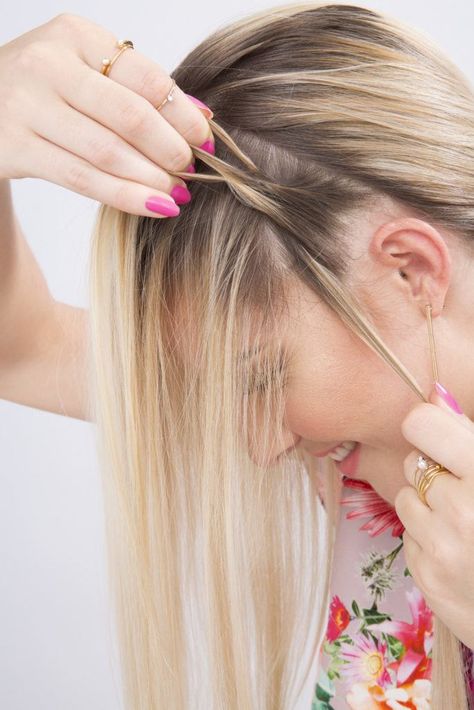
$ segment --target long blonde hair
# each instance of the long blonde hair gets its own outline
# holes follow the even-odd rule
[[[213,107],[216,156],[194,149],[201,162],[195,175],[186,175],[193,198],[177,218],[156,220],[101,206],[92,238],[90,291],[93,417],[97,425],[107,528],[109,577],[118,630],[126,707],[130,710],[195,707],[244,710],[294,708],[324,635],[340,488],[339,475],[328,460],[318,465],[296,449],[288,450],[271,466],[258,465],[248,453],[251,445],[262,451],[282,443],[288,355],[284,345],[289,283],[304,283],[336,312],[345,324],[391,367],[426,402],[418,383],[378,335],[371,316],[343,283],[350,255],[351,215],[384,197],[468,241],[474,239],[473,92],[461,72],[421,33],[361,6],[308,2],[267,9],[221,28],[192,50],[172,74],[180,87]],[[459,641],[435,618],[432,708],[467,708]],[[322,507],[318,493],[321,478],[326,484],[326,508]],[[250,359],[241,351],[267,344]],[[310,661],[302,663],[309,643]]]

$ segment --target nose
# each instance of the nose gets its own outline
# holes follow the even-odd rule
[[[251,457],[252,461],[259,467],[266,467],[274,465],[279,457],[284,453],[288,452],[297,446],[301,439],[301,436],[289,432],[285,436],[283,443],[279,446],[266,451],[253,451]]]

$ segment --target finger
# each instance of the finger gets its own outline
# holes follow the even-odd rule
[[[422,539],[422,545],[410,532],[407,527],[403,534],[403,551],[406,563],[416,585],[420,590],[425,598],[428,606],[432,607],[432,598],[437,596],[436,589],[440,579],[452,579],[452,574],[449,568],[454,556],[453,552],[456,550],[456,542],[442,526],[437,532],[436,536],[427,536]]]
[[[42,178],[131,214],[158,217],[156,218],[176,216],[181,212],[177,204],[165,193],[129,180],[116,177],[103,172],[83,159],[63,149],[39,136],[34,136],[34,147],[28,151],[29,161],[33,157],[33,164],[37,166],[33,175],[29,166],[29,174],[35,177]],[[148,209],[147,202],[150,208],[153,204],[156,209]]]
[[[157,63],[135,48],[125,57],[121,57],[113,64],[107,77],[118,83],[144,98],[154,107],[158,107],[168,94],[172,84],[172,80],[168,73]],[[172,94],[172,101],[167,101],[159,112],[190,145],[200,145],[212,135],[208,121],[196,104],[176,84]],[[102,57],[97,56],[100,45],[87,44],[83,56],[86,63],[93,69],[100,69]],[[107,49],[105,53],[107,57],[112,57],[117,51],[115,36],[106,41],[103,47]],[[119,61],[124,58],[124,62]]]
[[[406,563],[415,584],[422,593],[426,599],[426,591],[419,574],[419,570],[421,565],[423,550],[413,537],[412,537],[406,529],[403,535],[403,550]]]
[[[425,493],[425,498],[429,507],[433,510],[441,511],[445,509],[447,500],[457,499],[461,500],[462,496],[461,488],[462,482],[458,477],[449,472],[435,476]],[[424,456],[423,452],[417,450],[410,453],[404,460],[404,473],[405,477],[412,487],[417,499],[418,497],[415,486],[415,475],[417,472],[417,464],[420,456]],[[420,480],[420,473],[417,473],[417,480]],[[421,505],[424,505],[421,500],[420,501]]]
[[[211,134],[208,123],[199,110],[182,92],[175,90],[173,96],[180,95],[183,99],[176,97],[176,113],[183,101],[192,109],[191,118],[179,118],[174,121],[183,132],[183,136],[165,119],[163,111],[157,111],[154,106],[159,104],[168,93],[171,79],[162,73],[154,77],[152,90],[157,99],[154,104],[136,92],[103,75],[79,60],[74,56],[68,61],[69,77],[62,76],[55,88],[58,92],[72,107],[107,127],[135,147],[138,151],[169,172],[184,171],[194,158],[190,145],[201,146]]]
[[[108,78],[139,95],[156,107],[164,100],[171,86],[171,79],[168,73],[157,63],[133,47],[125,51],[114,63],[108,72]],[[116,45],[117,37],[109,30],[87,18],[67,13],[53,19],[51,23],[50,32],[61,38],[67,33],[71,44],[75,47],[76,52],[89,67],[100,74],[103,58],[113,58],[119,50]],[[212,136],[208,122],[194,101],[187,96],[177,85],[173,92],[173,100],[166,103],[160,111],[164,117],[189,144],[199,146]]]
[[[32,119],[32,127],[38,135],[84,159],[101,170],[110,174],[140,183],[149,188],[170,194],[175,200],[175,194],[171,191],[178,185],[183,189],[179,192],[188,193],[184,180],[171,177],[168,173],[141,154],[119,136],[90,118],[70,107],[62,101],[53,97],[48,103],[48,112],[36,111]],[[51,113],[56,117],[54,123],[50,119]],[[95,200],[100,198],[93,196]]]
[[[401,425],[403,436],[412,444],[460,478],[474,479],[474,433],[462,424],[460,420],[434,404],[428,403],[422,403],[415,406],[404,419]]]
[[[435,531],[435,527],[433,523],[435,519],[433,511],[421,502],[414,488],[410,486],[402,486],[397,493],[394,502],[395,510],[405,529],[420,547],[429,549],[432,542],[432,536]]]
[[[146,99],[104,76],[97,71],[91,69],[72,53],[68,61],[68,77],[61,75],[53,87],[65,101],[72,107],[116,133],[149,159],[169,172],[183,170],[192,162],[193,156],[190,146]]]
[[[453,399],[451,394],[439,383],[436,384],[441,388],[438,392],[434,385],[429,396],[429,401],[447,412],[454,417],[467,428],[471,431],[474,431],[474,424],[468,416],[459,410],[460,410],[459,404]]]

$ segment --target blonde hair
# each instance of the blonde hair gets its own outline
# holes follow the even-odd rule
[[[355,5],[300,3],[267,9],[221,28],[192,50],[172,75],[182,89],[208,103],[214,110],[215,157],[195,148],[201,162],[196,175],[186,175],[193,198],[177,218],[157,220],[101,206],[93,234],[91,252],[91,338],[94,366],[91,381],[103,478],[110,583],[118,630],[126,707],[135,710],[197,707],[248,710],[293,708],[324,636],[340,489],[339,474],[328,459],[322,465],[294,448],[281,455],[273,466],[257,465],[248,454],[250,445],[262,450],[282,444],[288,354],[284,344],[290,283],[306,284],[426,402],[418,383],[378,335],[373,320],[343,282],[350,262],[350,215],[369,210],[383,197],[467,241],[474,238],[473,93],[464,76],[425,36],[374,11]],[[434,710],[467,708],[459,641],[436,617],[432,677]],[[240,352],[269,341],[250,362]],[[318,498],[320,479],[326,486],[325,509]],[[302,662],[308,643],[312,660]]]

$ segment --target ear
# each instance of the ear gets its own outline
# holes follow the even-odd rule
[[[399,280],[400,288],[418,302],[423,311],[427,303],[432,303],[432,316],[437,316],[442,311],[450,281],[452,268],[450,253],[445,241],[436,228],[421,219],[407,217],[397,219],[380,226],[373,236],[369,245],[369,255],[381,264],[393,269],[393,276]]]

